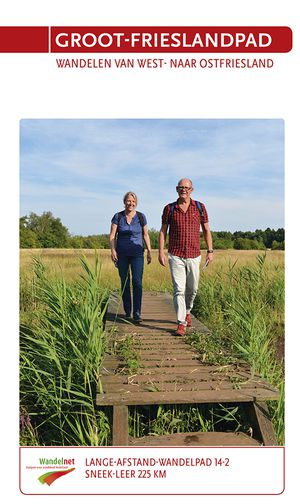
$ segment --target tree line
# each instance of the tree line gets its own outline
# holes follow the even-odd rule
[[[63,225],[60,218],[55,218],[49,210],[40,216],[32,212],[28,215],[20,217],[20,248],[74,248],[79,249],[84,248],[109,249],[109,234],[90,235],[86,236],[76,235],[71,235],[66,226]],[[258,229],[254,231],[238,231],[234,232],[224,231],[212,231],[214,249],[265,250],[263,249],[284,250],[285,246],[285,236],[284,229],[280,228],[276,230],[268,228],[264,230]],[[150,229],[149,234],[153,249],[158,249],[158,238],[159,232],[154,229]]]

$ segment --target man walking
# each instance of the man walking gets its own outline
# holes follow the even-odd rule
[[[191,198],[191,194],[193,190],[193,185],[191,179],[183,178],[178,183],[176,189],[179,197],[176,202],[166,205],[163,211],[162,220],[162,224],[159,235],[159,261],[162,266],[166,266],[167,260],[164,252],[164,248],[168,227],[169,229],[169,244],[168,248],[169,262],[173,286],[173,296],[174,304],[177,315],[178,326],[175,334],[182,336],[184,335],[187,327],[191,327],[192,323],[190,314],[198,288],[201,256],[200,249],[200,227],[201,225],[207,248],[207,253],[206,260],[209,264],[213,259],[212,238],[206,209],[203,203],[196,201]]]

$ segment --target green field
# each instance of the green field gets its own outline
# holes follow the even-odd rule
[[[20,268],[22,277],[26,276],[30,277],[32,273],[32,257],[39,257],[48,269],[50,276],[54,277],[63,273],[67,282],[77,278],[80,272],[80,265],[78,259],[83,254],[89,261],[94,262],[95,250],[87,249],[23,249],[20,252]],[[216,250],[214,254],[214,262],[204,271],[203,276],[208,277],[215,274],[220,268],[224,268],[237,262],[238,267],[255,263],[257,257],[259,253],[257,250]],[[168,268],[161,267],[157,258],[157,251],[154,249],[152,263],[145,266],[143,284],[145,290],[153,290],[162,291],[171,289],[171,283]],[[96,251],[100,259],[102,267],[101,278],[102,284],[115,288],[119,287],[119,282],[118,273],[110,258],[110,251],[106,249],[101,249]],[[268,264],[275,268],[284,268],[284,251],[267,251],[266,254]]]

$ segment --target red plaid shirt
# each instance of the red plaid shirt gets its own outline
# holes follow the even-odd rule
[[[186,213],[178,206],[178,202],[175,206],[169,222],[170,204],[164,207],[162,218],[162,224],[169,224],[169,243],[168,252],[173,255],[184,258],[194,258],[200,256],[200,213],[194,200],[190,199],[190,204]],[[208,215],[205,207],[202,203],[203,212],[204,214],[203,223],[208,222]]]

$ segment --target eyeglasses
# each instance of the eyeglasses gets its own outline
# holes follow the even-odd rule
[[[193,187],[183,186],[177,186],[177,189],[180,190],[191,190],[192,188]]]

